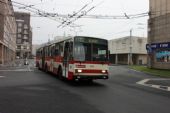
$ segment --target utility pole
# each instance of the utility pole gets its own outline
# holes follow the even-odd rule
[[[129,55],[129,65],[132,65],[133,64],[132,57],[132,29],[130,29],[130,43],[129,50],[130,48]]]

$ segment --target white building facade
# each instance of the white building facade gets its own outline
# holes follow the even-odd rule
[[[110,62],[114,64],[128,64],[143,65],[147,64],[147,53],[146,48],[147,38],[140,37],[136,37],[132,36],[133,37],[128,36],[126,37],[121,38],[117,39],[114,39],[109,41],[110,58]]]

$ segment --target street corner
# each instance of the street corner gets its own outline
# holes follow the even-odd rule
[[[159,89],[159,90],[170,91],[170,79],[166,78],[147,78],[149,79],[144,79],[140,81],[136,82],[137,84],[142,85],[148,87]]]

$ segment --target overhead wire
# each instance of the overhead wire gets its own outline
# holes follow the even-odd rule
[[[94,10],[94,7],[90,7],[92,8],[85,12],[82,12],[82,14],[76,17],[72,16],[70,17],[75,18],[81,18],[79,17],[83,18],[87,18],[102,19],[128,19],[123,15],[86,15],[87,13],[88,12],[92,10],[93,8]],[[65,14],[52,13],[48,13],[44,11],[42,11],[36,8],[34,8],[31,6],[26,6],[28,7],[24,8],[24,10],[28,10],[38,15],[32,15],[35,17],[40,17],[38,16],[43,17],[51,17],[60,18],[64,18],[65,16],[65,18],[69,15]],[[129,19],[143,17],[148,16],[148,12],[144,13],[137,14],[129,15],[127,16],[131,18]],[[18,5],[13,5],[15,6],[19,8],[21,7]],[[36,10],[33,10],[34,9]]]
[[[26,10],[29,11],[38,15],[41,17],[46,17],[55,21],[60,22],[59,20],[52,18],[50,17],[58,15],[57,14],[57,13],[52,15],[49,13],[41,10],[33,7],[33,6],[23,4],[18,2],[12,1],[13,2],[15,7],[20,8],[21,6],[25,11]],[[24,7],[22,7],[22,6],[26,6]],[[16,4],[18,5],[15,5]]]
[[[126,13],[123,15],[87,15],[87,13],[88,13],[98,6],[98,5],[102,4],[103,1],[98,4],[94,6],[93,6],[87,10],[85,10],[92,2],[86,4],[81,8],[77,11],[72,14],[65,14],[51,13],[44,11],[34,7],[36,5],[25,5],[25,4],[13,1],[12,1],[17,8],[21,8],[28,11],[33,12],[31,13],[36,14],[31,16],[38,17],[46,17],[50,19],[54,20],[60,23],[60,26],[59,24],[58,28],[62,26],[62,28],[66,26],[73,26],[77,24],[74,24],[75,21],[81,18],[85,18],[100,19],[133,19],[138,18],[145,17],[149,15],[149,12],[136,14],[127,15]],[[72,24],[74,25],[71,25]]]
[[[88,13],[98,6],[104,2],[105,1],[102,1],[96,5],[91,7],[91,8],[86,11],[82,11],[80,15],[79,15],[74,19],[63,26],[61,27],[64,27],[71,24],[80,18],[81,18],[86,15],[88,14],[86,13]],[[88,4],[90,4],[94,1],[92,0],[91,3]]]
[[[70,16],[68,17],[74,18],[74,16],[75,16],[80,12],[86,7],[87,7],[87,4],[82,7],[79,11],[74,13],[71,15],[70,14],[66,15],[61,15],[60,13],[60,15],[56,13],[49,13],[33,7],[34,6],[37,4],[27,5],[23,4],[18,2],[12,1],[14,3],[19,4],[23,6],[24,6],[26,7],[22,7],[16,6],[21,9],[22,9],[22,8],[26,10],[26,8],[34,9],[35,10],[39,12],[43,12],[45,14],[44,16],[58,17],[65,17]],[[149,15],[153,15],[160,12],[165,11],[170,11],[170,10],[162,10],[158,11],[152,11],[152,13],[148,12],[136,14],[131,15],[127,15],[127,13],[125,13],[126,15],[127,16],[131,18],[135,18],[148,16]],[[85,17],[83,18],[100,18],[98,19],[105,17],[104,20],[105,18],[107,19],[111,18],[112,19],[118,19],[122,17],[125,17],[125,15],[120,16],[112,16],[108,15],[110,16],[104,15],[106,16],[100,15],[84,15]],[[2,1],[0,1],[2,3],[8,4]],[[41,15],[39,16],[43,16],[44,15]],[[115,17],[119,17],[117,18]],[[108,17],[110,18],[107,18]]]
[[[45,11],[39,9],[32,6],[26,5],[25,4],[13,1],[11,1],[15,4],[18,4],[13,6],[16,6],[18,8],[25,6],[26,7],[22,9],[29,11],[38,15],[41,17],[46,17],[52,20],[56,21],[60,23],[62,23],[63,18],[62,16],[59,17],[58,13],[49,13]],[[58,17],[59,18],[54,18],[54,17]],[[61,17],[62,19],[60,19]],[[73,25],[75,25],[74,23]]]
[[[77,14],[79,14],[81,12],[89,5],[94,1],[92,0],[92,1],[86,4],[76,12],[71,15],[68,14],[68,18],[67,16],[64,21],[62,23],[62,25],[61,23],[58,27],[57,25],[58,28],[62,26],[62,28],[66,26],[67,25],[71,24],[73,22],[71,21],[70,20],[70,19],[77,16]]]

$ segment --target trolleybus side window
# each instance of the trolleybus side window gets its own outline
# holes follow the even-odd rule
[[[47,56],[50,56],[49,46],[47,46]]]
[[[48,48],[49,52],[48,50],[48,56],[51,56],[51,46],[49,46]]]
[[[49,56],[49,47],[47,45],[46,49],[47,47],[47,56]]]
[[[51,55],[52,57],[55,56],[55,45],[52,45],[51,48]]]
[[[59,44],[55,44],[55,54],[56,56],[60,55],[59,52]]]
[[[40,52],[40,56],[42,57],[42,49]]]
[[[63,47],[64,43],[62,42],[60,43],[59,44],[59,53],[62,57],[63,55]]]
[[[40,57],[40,50],[37,50],[36,55],[38,57]]]
[[[48,47],[45,47],[45,55],[47,58],[48,54]]]
[[[68,49],[69,51],[69,42],[65,42],[64,47],[64,53],[63,60],[64,58],[63,63],[63,65],[67,66],[68,62],[69,53]]]
[[[72,40],[69,44],[69,60],[73,60],[73,43]]]

